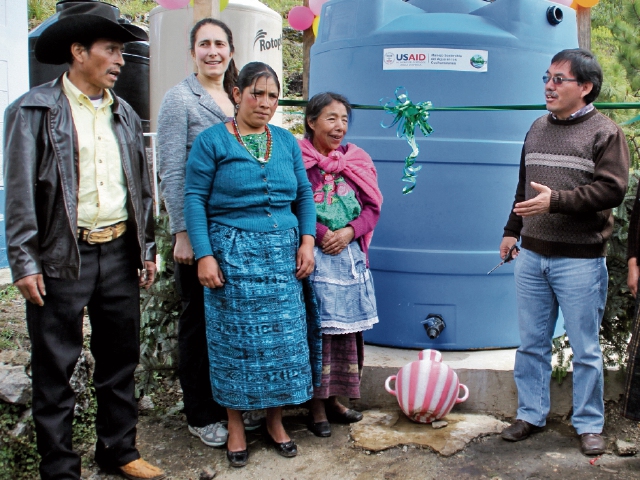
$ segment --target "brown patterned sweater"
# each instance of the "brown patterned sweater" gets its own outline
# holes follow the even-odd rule
[[[519,217],[512,211],[504,230],[504,236],[522,237],[522,247],[545,256],[560,256],[576,258],[593,258],[606,256],[606,243],[612,233],[613,221],[611,210],[621,204],[626,193],[629,171],[629,152],[624,133],[614,122],[594,109],[583,116],[569,120],[554,119],[550,114],[539,118],[535,121],[527,134],[522,151],[519,178],[514,205],[538,194],[529,183],[534,182],[547,186],[552,189],[549,213],[527,217]]]

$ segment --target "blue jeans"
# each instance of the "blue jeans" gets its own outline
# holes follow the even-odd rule
[[[560,307],[564,317],[565,327],[573,352],[573,410],[572,423],[578,434],[589,433],[601,434],[604,422],[603,373],[602,355],[599,343],[599,331],[606,301],[608,278],[605,258],[586,259],[559,257],[546,257],[522,248],[515,265],[516,294],[521,345],[517,350],[514,372],[515,381],[518,391],[518,405],[517,418],[538,426],[544,426],[550,407],[550,395],[552,336]]]

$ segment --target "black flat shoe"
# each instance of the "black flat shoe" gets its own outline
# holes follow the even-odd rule
[[[234,452],[227,450],[226,455],[231,467],[236,467],[234,468],[242,467],[246,466],[248,462],[248,449],[245,450]]]
[[[278,454],[282,455],[281,456],[289,458],[297,456],[298,452],[297,450],[297,446],[293,440],[287,442],[279,443],[271,438],[272,443],[273,443]]]
[[[308,428],[315,436],[320,437],[331,437],[331,427],[329,421],[314,422],[311,415],[308,422]]]
[[[335,423],[340,423],[347,424],[359,422],[363,419],[363,414],[352,409],[347,409],[346,411],[341,413],[333,411],[327,412],[327,416],[329,420]]]
[[[292,439],[287,442],[279,443],[281,442],[276,442],[268,431],[265,424],[264,430],[266,435],[269,440],[274,446],[278,454],[284,457],[290,458],[297,456],[298,453],[296,444]]]

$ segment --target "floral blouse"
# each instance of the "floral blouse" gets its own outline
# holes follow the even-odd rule
[[[361,212],[361,207],[352,188],[348,184],[340,174],[333,174],[325,172],[321,170],[323,181],[321,187],[314,191],[314,200],[316,204],[317,221],[333,231],[346,227],[348,223],[358,217]]]

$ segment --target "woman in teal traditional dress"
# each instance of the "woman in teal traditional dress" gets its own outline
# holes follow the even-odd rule
[[[306,313],[301,280],[309,276],[314,266],[313,252],[315,229],[315,210],[310,186],[296,140],[288,131],[268,124],[276,109],[280,88],[276,73],[267,64],[252,62],[243,67],[233,92],[237,112],[232,122],[212,126],[197,137],[188,158],[185,188],[185,220],[197,263],[200,282],[205,286],[205,306],[213,398],[227,409],[229,418],[227,456],[233,467],[247,464],[248,453],[241,411],[267,408],[267,431],[281,456],[290,457],[297,455],[297,447],[282,425],[282,405],[306,403],[313,395],[312,374],[307,337]]]

